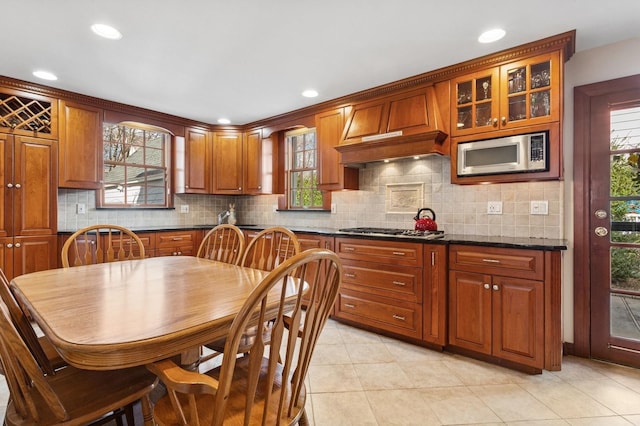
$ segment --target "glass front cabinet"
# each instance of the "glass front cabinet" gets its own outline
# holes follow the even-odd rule
[[[459,136],[515,128],[558,121],[560,117],[560,55],[558,51],[485,70],[480,71],[453,79],[452,102],[453,108],[452,135]]]

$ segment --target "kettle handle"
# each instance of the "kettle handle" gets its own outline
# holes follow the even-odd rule
[[[430,212],[432,217],[432,220],[436,221],[436,216],[434,211],[432,209],[428,208],[422,208],[418,210],[417,214],[414,218],[414,220],[418,220],[422,217],[420,217],[421,212],[426,211]]]

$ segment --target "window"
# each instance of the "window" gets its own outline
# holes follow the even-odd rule
[[[315,128],[311,129],[306,128],[285,133],[285,146],[287,162],[287,179],[288,209],[322,209],[323,205],[323,199],[322,192],[318,189],[317,150],[316,133]]]
[[[104,168],[103,177],[104,182],[101,197],[97,197],[99,201],[99,207],[122,208],[148,208],[171,207],[170,197],[168,196],[169,180],[169,143],[171,134],[163,129],[148,126],[129,123],[125,124],[114,124],[104,123],[103,128],[103,148]]]

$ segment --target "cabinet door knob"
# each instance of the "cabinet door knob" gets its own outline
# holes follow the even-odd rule
[[[498,291],[499,290],[499,286],[495,284],[492,286],[492,288],[494,291]]]
[[[482,286],[486,289],[489,289],[490,288],[490,284],[486,283]]]
[[[21,187],[21,186],[18,182],[16,185],[15,183],[15,188],[18,189],[22,188]]]
[[[20,248],[21,247],[21,243],[16,243],[15,246],[15,248]]]
[[[9,243],[7,244],[6,245],[7,248],[12,248],[13,246],[13,244],[11,243]]]
[[[497,127],[498,123],[498,119],[497,118],[493,118],[492,123],[493,127]]]
[[[7,186],[7,188],[13,188],[13,184],[12,183],[8,183]]]
[[[502,117],[501,119],[502,125],[506,125],[507,124],[507,120],[506,117]]]

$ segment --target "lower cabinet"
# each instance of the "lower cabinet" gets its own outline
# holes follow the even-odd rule
[[[55,235],[44,235],[40,236],[25,236],[0,238],[0,268],[5,273],[6,277],[10,280],[17,276],[28,273],[56,268],[58,256],[57,243],[57,239]]]
[[[177,256],[181,255],[190,256],[194,256],[197,252],[198,247],[196,245],[196,230],[190,231],[180,231],[158,232],[156,234],[156,243],[155,256]]]
[[[449,345],[468,351],[528,367],[538,371],[544,368],[555,369],[555,361],[561,352],[561,342],[554,340],[553,333],[546,335],[547,326],[551,332],[556,326],[559,331],[559,304],[552,303],[554,293],[558,292],[559,279],[551,279],[551,271],[545,261],[545,252],[534,250],[452,245],[450,249],[449,278]]]
[[[201,231],[193,230],[185,231],[169,231],[141,232],[136,234],[142,241],[145,251],[145,257],[173,256],[180,255],[194,256],[197,252],[198,246],[201,239],[200,235]],[[62,267],[61,260],[61,250],[64,243],[71,234],[59,234],[58,239],[57,261],[51,268],[55,267],[56,263],[58,267]],[[114,241],[114,248],[118,248],[118,242]],[[70,263],[73,263],[73,259],[70,259]]]
[[[336,309],[335,316],[368,327],[382,330],[417,339],[422,339],[423,289],[423,245],[419,243],[400,242],[338,237],[335,241],[335,251],[343,261],[343,280]]]

